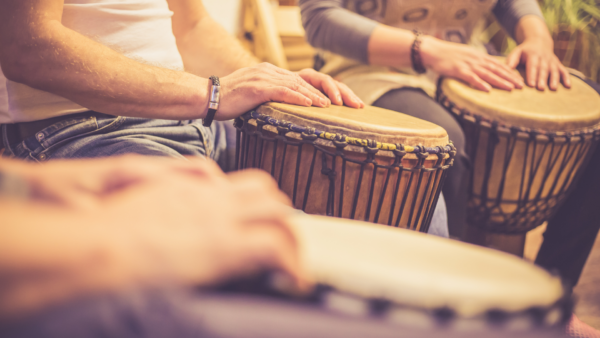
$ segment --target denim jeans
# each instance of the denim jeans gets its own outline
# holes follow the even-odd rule
[[[233,170],[235,165],[235,130],[232,121],[214,121],[211,127],[204,127],[201,120],[178,121],[124,117],[87,117],[67,118],[41,130],[31,137],[17,144],[9,144],[5,124],[3,127],[4,142],[7,146],[4,155],[30,161],[43,162],[52,159],[108,157],[130,153],[153,156],[167,156],[178,158],[185,156],[205,156],[216,161],[224,171]],[[433,218],[430,233],[448,238],[445,203],[440,199]]]
[[[4,128],[6,151],[3,155],[31,161],[42,162],[52,159],[105,157],[132,153],[153,156],[168,156],[178,158],[185,156],[206,156],[218,162],[224,169],[231,169],[234,151],[235,130],[231,122],[214,122],[210,128],[203,127],[201,120],[178,121],[124,117],[89,117],[68,118],[38,131],[36,135],[16,144],[10,144]]]

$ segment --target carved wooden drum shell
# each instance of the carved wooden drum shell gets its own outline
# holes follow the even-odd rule
[[[600,96],[582,80],[573,76],[570,90],[562,86],[556,91],[547,90],[543,92],[528,87],[510,92],[494,89],[488,93],[476,90],[457,80],[443,78],[438,89],[438,101],[458,118],[466,134],[467,151],[473,164],[470,185],[470,199],[468,205],[468,222],[470,226],[489,233],[512,235],[522,235],[549,219],[568,194],[580,171],[593,151],[600,136],[598,125],[600,121]],[[522,242],[516,252],[508,250],[518,254],[522,253]]]
[[[292,199],[294,206],[310,214],[325,215],[362,220],[422,231],[427,231],[444,178],[446,169],[450,166],[454,152],[443,129],[431,123],[398,113],[373,107],[358,110],[345,107],[310,108],[271,103],[260,107],[237,120],[238,140],[237,168],[255,167],[266,170],[277,180],[281,189]]]

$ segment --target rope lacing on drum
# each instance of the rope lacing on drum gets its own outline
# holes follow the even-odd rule
[[[445,95],[439,85],[436,94],[436,99],[444,108],[458,116],[463,117],[468,117],[482,123],[491,124],[496,123],[498,127],[508,130],[515,130],[521,133],[535,133],[539,135],[558,137],[566,137],[567,135],[576,136],[586,136],[591,135],[596,139],[600,139],[600,124],[597,124],[592,127],[584,128],[580,130],[570,131],[548,131],[540,129],[515,126],[507,123],[501,123],[471,112],[465,108],[460,108]]]
[[[346,143],[351,145],[358,146],[365,148],[376,148],[380,150],[386,150],[391,151],[395,150],[397,146],[394,144],[382,142],[378,142],[373,140],[362,139],[346,136],[344,135]],[[316,137],[328,140],[334,141],[337,134],[315,129],[311,127],[302,127],[286,121],[286,128],[297,133],[309,135],[316,135]],[[439,154],[443,148],[448,154],[451,149],[449,144],[443,147],[428,147],[404,145],[404,150],[408,153],[418,153]],[[256,119],[258,124],[268,124],[276,127],[281,125],[282,122],[265,114],[261,114],[255,111],[252,111],[243,115],[242,118],[249,118]]]
[[[348,146],[347,137],[346,135],[342,134],[336,134],[335,138],[332,141],[338,150],[341,150]]]
[[[585,155],[593,152],[600,137],[600,124],[579,130],[563,131],[549,131],[533,128],[520,127],[492,120],[459,107],[446,96],[439,85],[436,96],[438,102],[458,118],[465,133],[473,139],[467,139],[466,149],[469,156],[483,167],[477,179],[472,174],[469,184],[468,222],[491,232],[500,233],[522,234],[536,227],[548,219],[563,201],[579,176],[574,169],[583,168],[587,160]],[[514,180],[515,174],[519,179],[516,188],[518,194],[516,198],[505,199],[504,194],[505,188],[509,179]],[[517,172],[508,170],[514,156],[524,159]],[[521,148],[524,153],[516,153],[516,142],[526,142]],[[482,141],[488,146],[481,153],[477,152]],[[493,185],[489,185],[492,175],[497,177]],[[483,156],[483,162],[477,162],[476,158]],[[497,146],[504,150],[496,154]],[[535,182],[548,182],[547,186]],[[542,160],[548,163],[544,166],[540,164]]]

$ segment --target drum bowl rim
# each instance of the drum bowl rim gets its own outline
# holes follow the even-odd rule
[[[444,77],[440,77],[437,88],[436,95],[436,101],[459,119],[471,119],[479,123],[485,123],[491,126],[506,129],[516,133],[524,133],[538,135],[544,135],[553,138],[568,138],[572,137],[593,135],[597,138],[600,137],[600,121],[590,125],[582,127],[575,127],[563,130],[551,130],[540,128],[534,128],[518,126],[513,123],[498,121],[493,119],[471,111],[469,109],[461,107],[452,100],[444,90],[444,86],[447,82]],[[450,80],[459,81],[454,79],[448,78]]]
[[[373,140],[350,137],[343,134],[336,134],[325,131],[317,130],[315,128],[299,126],[285,121],[280,121],[265,114],[259,114],[256,109],[244,114],[236,119],[236,125],[238,129],[243,128],[244,121],[256,120],[277,128],[283,128],[302,135],[306,130],[308,134],[313,135],[320,141],[340,142],[359,149],[365,152],[373,152],[380,156],[390,156],[379,153],[381,151],[389,153],[392,152],[406,152],[407,155],[422,156],[428,158],[433,155],[444,154],[450,154],[456,150],[451,140],[444,146],[426,147],[419,145],[409,145],[380,142]]]

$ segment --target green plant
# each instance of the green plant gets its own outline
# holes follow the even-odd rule
[[[555,51],[565,65],[577,69],[596,81],[600,82],[600,0],[540,0],[540,6],[547,25],[555,40]],[[485,41],[496,40],[496,42],[501,41],[500,45],[501,53],[506,54],[517,44],[501,32],[500,25],[493,20],[485,29],[482,36]],[[499,38],[498,35],[504,35]]]
[[[596,0],[545,0],[540,3],[547,24],[553,35],[557,36],[562,33],[568,33],[568,44],[562,61],[566,66],[573,65],[573,61],[578,65],[579,70],[598,81],[598,72],[600,68],[600,13],[599,2]],[[572,60],[577,49],[580,49],[579,60]],[[580,46],[576,43],[581,40]]]

